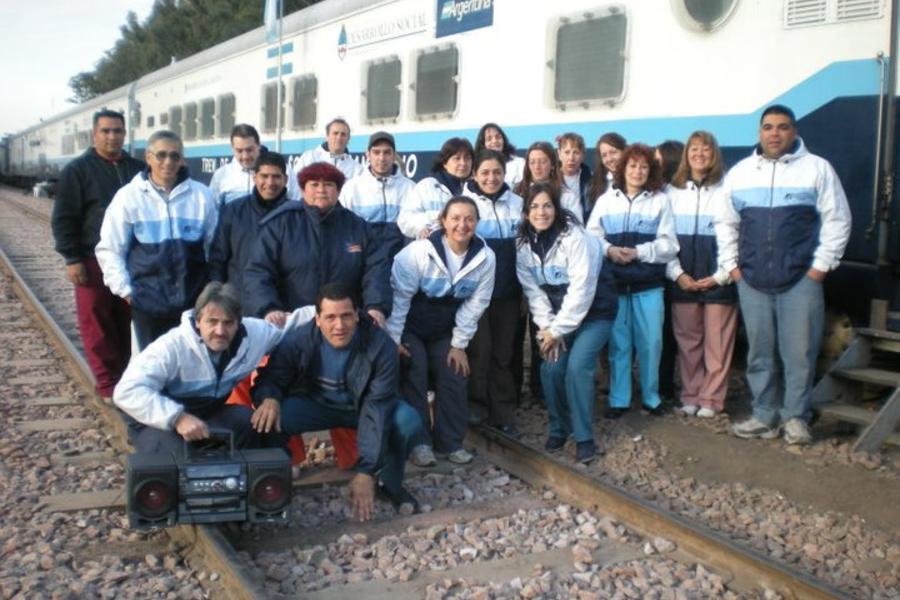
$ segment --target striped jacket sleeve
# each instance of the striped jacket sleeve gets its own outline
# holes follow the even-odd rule
[[[127,209],[128,193],[127,186],[118,191],[107,209],[101,227],[100,240],[95,249],[95,254],[99,265],[102,271],[105,285],[116,295],[125,298],[131,296],[132,292],[131,279],[127,269],[126,259],[133,237],[133,225],[130,221]]]
[[[483,251],[485,255],[485,264],[480,267],[480,277],[475,291],[458,307],[455,317],[455,325],[452,332],[451,347],[465,350],[474,335],[475,335],[480,318],[489,305],[493,291],[495,281],[496,259],[494,252],[485,245]]]

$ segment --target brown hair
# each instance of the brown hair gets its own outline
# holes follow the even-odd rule
[[[561,186],[561,177],[558,154],[555,149],[549,142],[543,141],[531,143],[525,155],[525,165],[523,173],[523,178],[516,187],[514,191],[517,195],[524,197],[528,194],[530,188],[535,182],[528,163],[528,158],[533,151],[539,151],[544,153],[550,161],[551,165],[549,184],[555,187],[560,194]]]
[[[643,186],[643,190],[651,192],[655,192],[661,189],[663,184],[662,179],[661,167],[654,158],[654,149],[644,144],[636,143],[627,147],[624,151],[619,164],[620,165],[614,176],[614,181],[615,187],[625,193],[627,193],[625,178],[625,173],[628,162],[632,160],[644,159],[648,163],[649,169],[647,180]]]
[[[684,188],[692,175],[687,155],[691,144],[696,142],[711,147],[713,155],[711,164],[704,177],[704,185],[714,185],[721,181],[724,175],[724,163],[721,151],[717,141],[713,134],[703,130],[699,130],[692,133],[687,140],[686,146],[677,170],[671,181],[672,185],[679,188]]]
[[[476,202],[471,197],[461,195],[459,196],[455,196],[449,199],[441,210],[438,216],[438,221],[441,222],[446,218],[452,205],[459,204],[467,204],[474,208],[476,220],[480,220],[480,213]]]
[[[607,176],[609,172],[602,161],[600,148],[601,144],[606,144],[614,147],[622,151],[626,148],[627,143],[624,137],[614,132],[608,132],[599,137],[595,146],[595,156],[594,160],[595,166],[591,182],[589,201],[592,203],[607,190],[608,182]]]

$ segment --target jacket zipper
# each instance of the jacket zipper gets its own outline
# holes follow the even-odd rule
[[[774,234],[774,228],[772,214],[774,206],[774,182],[778,160],[772,161],[772,175],[770,185],[770,197],[769,210],[767,215],[768,223],[768,254],[767,258],[768,262],[768,274],[771,284],[774,280],[773,272]]]

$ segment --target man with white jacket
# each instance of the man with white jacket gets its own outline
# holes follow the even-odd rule
[[[261,359],[279,343],[284,332],[311,320],[316,313],[312,305],[293,311],[283,331],[261,319],[242,317],[238,294],[230,284],[212,282],[205,287],[193,309],[184,312],[180,326],[160,337],[132,361],[115,389],[114,398],[115,404],[137,422],[132,428],[132,441],[139,452],[180,452],[184,441],[198,441],[209,437],[210,426],[227,428],[234,432],[236,446],[243,448],[258,447],[262,441],[261,434],[266,424],[247,405],[225,404],[233,388],[256,368]],[[275,438],[273,446],[287,439]]]
[[[811,442],[809,426],[813,377],[824,325],[824,301],[822,283],[827,273],[837,268],[851,233],[851,216],[846,196],[833,167],[824,159],[809,152],[797,134],[795,116],[789,107],[773,104],[762,113],[758,145],[752,155],[734,166],[725,178],[723,210],[716,220],[719,265],[737,282],[739,298],[749,344],[746,375],[753,397],[753,417],[733,426],[733,433],[741,438],[778,438],[783,424],[785,441],[791,445]]]
[[[215,231],[217,211],[211,191],[204,185],[190,178],[184,163],[183,147],[180,138],[171,131],[160,130],[150,136],[145,157],[148,167],[117,192],[105,213],[95,254],[102,271],[104,282],[114,294],[123,298],[131,305],[132,319],[138,348],[142,349],[155,339],[179,323],[181,313],[192,305],[207,281],[207,256]]]
[[[347,149],[350,139],[350,127],[347,121],[340,117],[335,117],[326,126],[326,139],[322,144],[305,152],[293,163],[289,177],[288,197],[292,199],[301,199],[302,191],[298,181],[298,175],[305,167],[318,162],[326,162],[338,168],[348,181],[363,172],[363,166],[351,156]]]
[[[230,136],[233,159],[220,167],[213,173],[209,186],[220,210],[226,204],[251,194],[254,188],[254,178],[253,167],[263,148],[260,144],[259,134],[253,126],[248,124],[238,124],[232,130]]]

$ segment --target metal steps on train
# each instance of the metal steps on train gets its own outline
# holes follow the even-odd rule
[[[895,431],[900,418],[900,333],[880,329],[859,328],[850,344],[813,389],[813,406],[823,416],[858,425],[863,428],[853,447],[853,452],[877,452],[883,443],[900,445],[900,435]],[[875,397],[876,403],[867,408],[861,402],[867,393]]]

